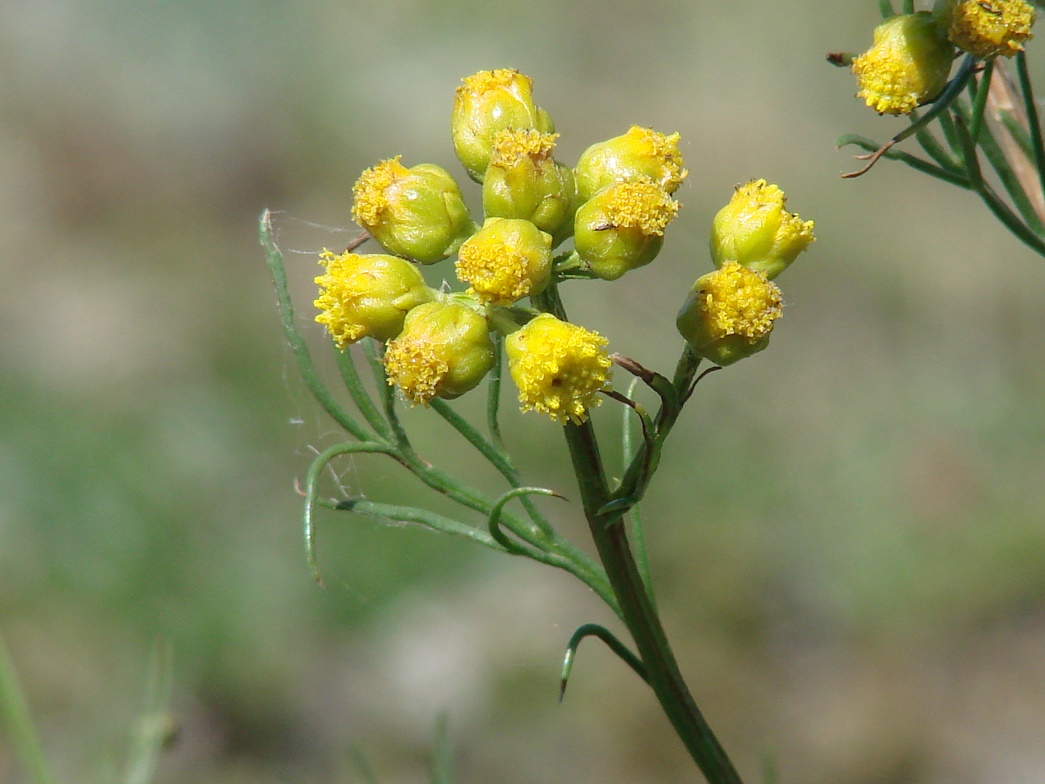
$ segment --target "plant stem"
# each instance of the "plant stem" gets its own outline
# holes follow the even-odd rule
[[[683,678],[659,618],[646,592],[628,542],[622,514],[616,511],[600,518],[598,513],[611,499],[594,431],[589,421],[580,425],[566,424],[564,432],[593,539],[620,607],[621,615],[633,639],[648,676],[653,691],[680,738],[710,784],[742,784],[740,777],[698,708]]]

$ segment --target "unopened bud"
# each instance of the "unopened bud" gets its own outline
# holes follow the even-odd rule
[[[451,119],[451,132],[455,153],[473,180],[482,182],[491,158],[495,138],[500,131],[507,129],[523,130],[534,129],[544,133],[554,133],[554,125],[549,115],[534,104],[532,97],[532,79],[512,69],[499,69],[491,71],[481,71],[462,80],[463,84],[457,88]]]
[[[556,162],[552,156],[556,136],[533,130],[503,130],[496,136],[490,164],[486,172],[482,188],[484,212],[487,216],[526,219],[555,238],[557,243],[567,237],[572,230],[576,195],[576,187],[572,170]]]
[[[524,297],[542,292],[550,280],[552,267],[551,237],[527,220],[502,218],[489,218],[481,229],[466,241],[460,249],[456,269],[459,279],[471,285],[471,290],[482,302],[503,305],[509,305]]]
[[[679,313],[676,322],[678,330],[697,354],[719,365],[728,365],[762,350],[768,345],[774,323],[782,314],[782,301],[779,289],[761,274],[747,269],[732,261],[697,280]]]
[[[399,163],[401,157],[397,156],[364,171],[353,187],[353,217],[387,252],[426,264],[437,262],[455,253],[461,244],[476,228],[470,217],[457,183],[449,173],[435,164],[423,164],[408,168]]]
[[[955,49],[929,12],[891,16],[874,29],[872,48],[852,61],[852,69],[857,78],[859,89],[857,95],[878,113],[907,114],[917,107],[937,97],[947,83]]]
[[[581,206],[576,213],[574,244],[578,255],[588,268],[599,277],[606,280],[616,280],[628,271],[648,264],[657,256],[663,244],[664,229],[677,213],[679,206],[665,191],[647,179],[633,182],[622,182],[605,188]]]
[[[590,146],[581,156],[575,168],[579,203],[587,201],[604,188],[615,183],[646,179],[669,194],[675,193],[688,173],[683,167],[683,160],[678,148],[679,134],[666,135],[647,128],[632,126],[627,133]]]
[[[719,211],[713,221],[710,242],[711,255],[717,267],[730,260],[738,262],[745,267],[765,274],[768,279],[773,279],[791,264],[800,252],[806,249],[814,240],[812,221],[802,221],[798,215],[785,211],[786,197],[779,187],[759,178],[737,187],[728,205]]]
[[[314,280],[322,289],[314,304],[321,312],[315,320],[325,326],[340,349],[365,337],[386,341],[396,336],[401,330],[407,313],[416,306],[432,300],[436,294],[426,284],[416,267],[402,258],[380,254],[336,254],[325,250],[319,257],[326,269],[325,273]]]
[[[408,313],[401,333],[389,343],[385,355],[385,368],[389,383],[396,385],[411,403],[427,404],[433,397],[453,399],[476,387],[493,366],[495,353],[485,318],[473,308],[461,303],[436,301],[420,305]]]

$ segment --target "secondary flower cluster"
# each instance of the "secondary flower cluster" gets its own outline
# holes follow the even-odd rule
[[[767,348],[775,321],[782,315],[782,298],[778,287],[770,281],[787,268],[814,240],[812,221],[804,221],[785,209],[785,196],[778,187],[759,178],[737,187],[731,200],[716,216],[713,222],[710,243],[712,259],[718,269],[696,280],[677,318],[677,327],[696,354],[720,365],[728,365]]]
[[[858,96],[878,113],[907,114],[917,107],[935,99],[946,86],[954,56],[960,50],[980,59],[1014,56],[1032,36],[1031,29],[1035,19],[1035,6],[1023,0],[936,0],[932,10],[891,16],[875,29],[872,48],[851,60],[851,66],[858,82]]]
[[[610,383],[611,363],[603,336],[553,316],[554,288],[564,278],[615,280],[655,259],[663,245],[665,228],[680,209],[673,195],[686,177],[677,137],[638,127],[588,148],[571,169],[553,158],[557,136],[551,117],[532,100],[532,80],[514,70],[501,69],[468,76],[457,90],[450,121],[454,151],[470,178],[482,185],[483,221],[473,222],[454,176],[433,163],[407,167],[397,155],[365,171],[354,185],[352,216],[386,252],[374,254],[322,252],[317,317],[341,350],[366,337],[385,343],[384,363],[387,377],[411,403],[426,404],[436,397],[453,399],[477,387],[496,362],[495,337],[504,336],[509,371],[518,389],[521,409],[538,411],[561,423],[584,421]],[[700,279],[678,325],[697,352],[725,365],[762,348],[780,308],[780,294],[770,282],[812,240],[811,225],[784,211],[783,193],[761,180],[743,187],[716,220],[711,249],[720,271]],[[418,268],[454,257],[455,276],[468,289],[453,293],[428,287]],[[556,249],[571,237],[573,248],[556,254]]]

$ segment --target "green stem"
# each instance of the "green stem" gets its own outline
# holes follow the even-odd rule
[[[504,454],[506,450],[500,428],[499,417],[500,393],[504,361],[504,343],[503,336],[495,330],[492,336],[494,341],[495,351],[495,360],[488,382],[486,415],[489,437],[495,449]]]
[[[368,434],[363,426],[346,413],[333,397],[317,373],[307,345],[296,326],[295,313],[290,295],[282,253],[274,241],[270,212],[266,208],[259,218],[259,240],[265,252],[267,262],[276,290],[279,311],[284,333],[302,376],[313,395],[327,413],[347,431],[361,441],[368,439]]]
[[[1042,193],[1045,193],[1045,149],[1040,118],[1034,96],[1025,51],[1021,50],[1016,56],[1018,76],[1033,147],[1033,158],[1038,174]]]
[[[350,348],[335,350],[338,367],[347,390],[361,413],[376,433],[386,440],[391,441],[393,436],[392,429],[374,403],[366,389],[360,376]]]
[[[445,400],[435,398],[429,402],[431,407],[449,424],[505,478],[514,489],[522,486],[521,477],[508,456],[496,447],[465,419]],[[528,498],[523,498],[522,503],[533,523],[545,540],[550,540],[553,536],[553,529]]]
[[[698,708],[682,676],[659,618],[648,597],[628,543],[621,513],[615,512],[601,518],[598,513],[611,499],[594,431],[589,421],[580,425],[566,424],[564,433],[579,486],[585,513],[593,539],[620,607],[621,615],[634,641],[655,695],[680,738],[710,784],[741,784],[741,779]]]
[[[974,88],[974,80],[970,80],[969,89],[973,99],[971,111],[971,118],[969,132],[974,145],[979,143],[980,131],[983,126],[984,116],[994,65],[994,60],[988,60],[984,65]]]
[[[656,608],[655,598],[652,586],[652,579],[645,540],[642,516],[639,505],[635,505],[627,512],[631,523],[631,533],[637,565],[652,605]],[[622,410],[622,437],[621,441],[622,457],[626,466],[635,450],[632,436],[631,409],[625,406]],[[627,395],[632,398],[639,379],[634,379]]]
[[[989,126],[983,126],[978,137],[973,136],[970,130],[970,137],[973,144],[978,144],[1025,223],[1031,231],[1040,236],[1045,232],[1045,227],[1034,208],[1019,178],[1014,171],[991,130]],[[964,106],[957,106],[955,112],[968,122],[969,120]]]
[[[30,716],[28,706],[25,700],[13,662],[0,635],[0,716],[7,728],[15,752],[20,756],[32,782],[36,784],[55,784]]]
[[[976,191],[994,215],[1015,235],[1040,255],[1045,256],[1045,243],[1021,221],[995,193],[983,179],[975,148],[960,116],[955,126],[963,151],[963,156],[968,172],[972,189]]]

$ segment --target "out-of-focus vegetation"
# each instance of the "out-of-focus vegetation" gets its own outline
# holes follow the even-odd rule
[[[283,342],[254,227],[261,207],[283,210],[284,248],[314,252],[347,236],[297,221],[349,228],[350,185],[363,168],[392,155],[441,164],[466,181],[449,145],[449,105],[458,79],[482,68],[514,66],[535,78],[537,101],[555,116],[563,161],[636,123],[681,133],[690,179],[677,195],[685,205],[661,258],[620,285],[567,287],[571,315],[647,366],[669,371],[679,350],[673,314],[693,279],[710,268],[705,244],[710,219],[735,184],[757,175],[781,184],[802,217],[816,219],[818,242],[782,280],[788,308],[769,351],[705,380],[677,430],[646,504],[648,536],[666,622],[698,699],[749,781],[772,759],[784,782],[868,784],[1040,782],[1045,761],[1045,265],[991,220],[975,198],[886,162],[856,182],[837,178],[852,165],[832,144],[846,130],[883,139],[900,127],[858,104],[850,76],[823,63],[825,51],[864,49],[877,18],[877,3],[526,3],[155,3],[9,0],[0,6],[0,402],[0,621],[60,780],[103,781],[124,752],[156,638],[172,643],[179,739],[162,760],[157,782],[359,782],[352,758],[358,749],[384,784],[423,780],[436,716],[448,710],[460,782],[684,782],[696,775],[642,684],[598,646],[583,649],[566,702],[556,705],[558,655],[574,626],[608,614],[565,576],[414,530],[329,514],[320,519],[319,556],[329,588],[319,591],[304,567],[293,478],[337,435],[299,381]],[[506,432],[536,481],[570,494],[555,424],[508,416]],[[340,481],[376,500],[420,492],[386,463],[346,463]],[[411,415],[421,446],[467,472],[475,466],[422,411]],[[314,255],[288,253],[303,323],[309,320]],[[0,736],[0,781],[25,781],[7,742]],[[583,528],[561,501],[548,504],[582,542]],[[1028,45],[1039,86],[1045,83],[1038,41]]]

